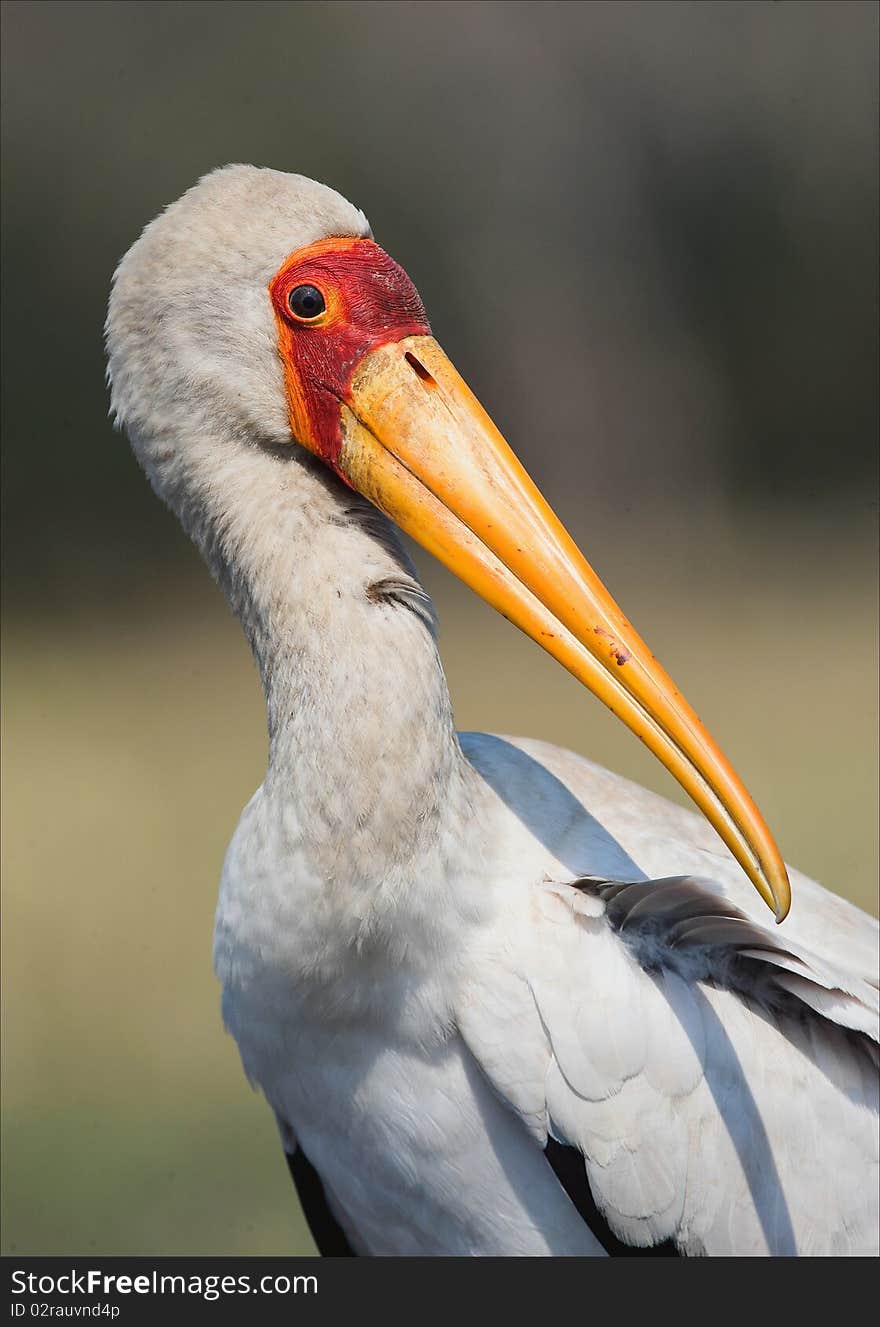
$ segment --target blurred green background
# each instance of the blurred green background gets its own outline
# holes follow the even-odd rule
[[[877,7],[873,4],[71,3],[4,5],[4,983],[4,1250],[21,1253],[310,1252],[268,1111],[246,1086],[233,1042],[223,1034],[210,959],[213,904],[223,852],[242,806],[262,777],[266,751],[257,674],[225,603],[106,419],[101,330],[112,267],[148,220],[209,168],[236,159],[307,173],[334,185],[365,209],[377,235],[419,285],[437,334],[608,583],[743,773],[790,860],[865,907],[876,909],[876,436]],[[559,740],[675,798],[678,790],[626,732],[529,642],[418,556],[441,612],[442,644],[459,724]]]

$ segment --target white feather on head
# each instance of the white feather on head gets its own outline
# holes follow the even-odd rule
[[[224,439],[282,445],[291,439],[268,282],[292,251],[331,236],[365,236],[371,232],[364,214],[329,187],[302,176],[235,163],[209,173],[151,222],[121,260],[114,276],[106,326],[111,408],[118,425],[125,427],[135,451],[157,490],[173,505],[175,459],[187,436],[209,433],[216,443]]]

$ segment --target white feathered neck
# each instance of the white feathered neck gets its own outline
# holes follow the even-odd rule
[[[156,491],[175,512],[226,592],[254,650],[266,695],[271,749],[265,793],[281,823],[289,811],[308,840],[311,863],[323,874],[383,880],[434,842],[469,773],[454,732],[450,702],[433,635],[433,610],[388,521],[292,442],[267,284],[290,252],[326,236],[370,233],[364,215],[332,190],[301,177],[247,166],[230,166],[206,177],[147,227],[117,269],[108,315],[107,338],[113,409]]]

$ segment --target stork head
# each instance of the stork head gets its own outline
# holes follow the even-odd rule
[[[117,270],[106,327],[113,408],[158,491],[180,512],[193,500],[189,452],[236,446],[269,451],[304,447],[379,508],[558,660],[621,718],[680,782],[719,833],[780,921],[790,906],[790,889],[783,861],[757,808],[719,748],[608,593],[432,336],[418,293],[404,271],[373,241],[364,215],[332,190],[302,177],[245,166],[229,166],[206,177],[147,227]]]

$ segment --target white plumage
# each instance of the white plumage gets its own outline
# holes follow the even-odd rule
[[[639,1247],[670,1239],[686,1254],[859,1253],[877,1251],[877,924],[852,906],[795,872],[793,913],[779,929],[707,821],[547,744],[474,734],[456,737],[428,599],[386,519],[291,440],[267,286],[287,255],[328,235],[366,235],[364,216],[327,188],[281,173],[233,166],[208,177],[148,228],[120,265],[109,310],[108,341],[114,408],[155,488],[177,513],[226,590],[252,644],[266,692],[271,755],[266,780],[244,812],[225,863],[214,942],[226,1023],[238,1042],[246,1071],[275,1111],[288,1152],[298,1144],[321,1176],[330,1205],[356,1251],[373,1254],[601,1254],[604,1250],[544,1158],[548,1135],[581,1151],[595,1203],[617,1237]]]

